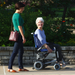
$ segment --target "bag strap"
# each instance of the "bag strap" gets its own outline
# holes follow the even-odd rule
[[[12,31],[14,27],[13,28],[13,24],[11,20],[11,31]],[[14,30],[15,30],[15,29],[14,28]]]
[[[11,32],[13,29],[13,24],[11,20]]]
[[[11,32],[14,28],[14,31],[16,31],[13,26],[12,20],[11,22]]]

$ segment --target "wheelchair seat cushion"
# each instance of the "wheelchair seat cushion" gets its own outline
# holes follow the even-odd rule
[[[41,52],[47,51],[46,52],[49,50],[45,49],[40,49]]]

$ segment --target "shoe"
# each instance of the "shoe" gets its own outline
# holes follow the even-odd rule
[[[64,64],[61,62],[59,62],[59,65],[62,66]]]
[[[56,61],[56,63],[57,63],[61,66],[64,64],[60,61],[61,62]]]
[[[10,72],[10,69],[7,69],[8,72]]]
[[[16,70],[8,69],[6,70],[9,72],[18,72]]]
[[[59,62],[60,66],[66,66],[65,62],[64,61],[60,61],[62,62]]]
[[[17,71],[28,71],[30,70],[24,69],[20,69]]]

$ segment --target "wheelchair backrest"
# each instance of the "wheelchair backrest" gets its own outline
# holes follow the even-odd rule
[[[46,51],[48,50],[46,49],[41,49],[41,46],[39,49],[38,45],[38,41],[37,34],[32,33],[33,35],[35,46],[35,48],[37,48],[39,52],[40,49],[41,52]]]
[[[38,45],[38,41],[37,34],[33,33],[30,34],[34,34],[33,35],[35,46],[35,48],[39,49],[37,48],[39,48]],[[40,49],[41,52],[45,51],[49,51],[46,49]],[[55,50],[53,46],[52,50],[54,51]]]
[[[32,33],[30,34],[34,34],[33,35],[35,46],[35,48],[38,48],[37,38],[37,34]]]

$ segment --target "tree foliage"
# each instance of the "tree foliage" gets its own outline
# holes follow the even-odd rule
[[[74,40],[75,36],[74,34],[71,34],[73,30],[74,28],[75,30],[75,14],[73,6],[74,6],[73,0],[68,0],[70,1],[66,0],[29,0],[31,1],[25,0],[25,3],[27,3],[25,9],[23,13],[21,14],[23,18],[25,23],[24,22],[25,32],[25,36],[27,40],[25,44],[25,46],[30,46],[34,45],[33,40],[33,36],[32,38],[31,32],[34,32],[36,28],[35,21],[37,17],[41,16],[43,17],[45,21],[44,28],[47,38],[47,41],[57,43],[61,45],[70,45],[72,44],[75,45],[75,41],[74,43],[75,39]],[[5,8],[7,4],[7,2],[5,5],[3,1],[0,5],[3,3],[3,6],[0,7],[0,28],[1,26],[0,31],[0,45],[3,46],[13,46],[13,43],[15,42],[11,42],[8,40],[10,32],[11,24],[11,20],[12,16],[15,11],[14,7],[14,3],[17,2],[14,0],[16,2],[13,2],[13,3],[10,7],[6,8]],[[8,4],[11,4],[12,1],[10,0]],[[70,43],[71,41],[71,44],[68,44]],[[8,9],[10,8],[10,10]]]

